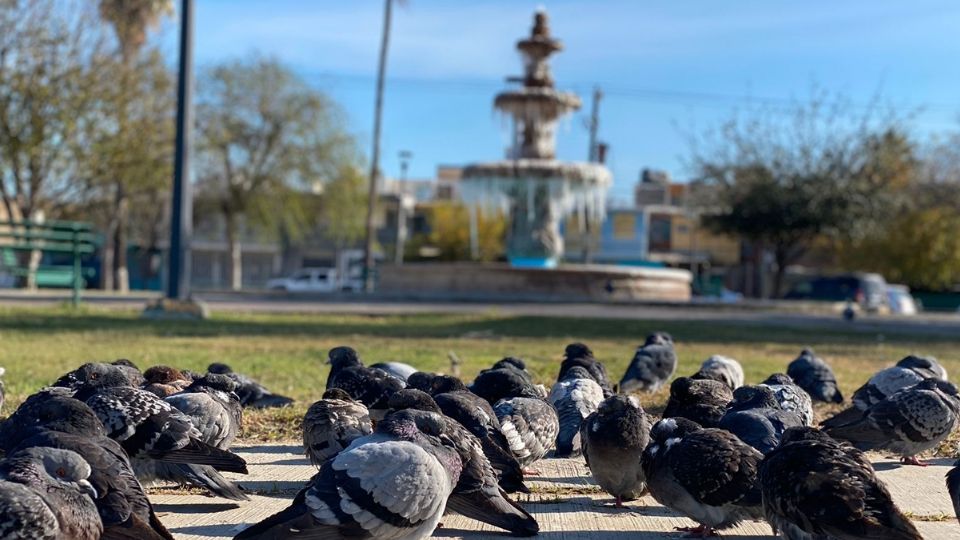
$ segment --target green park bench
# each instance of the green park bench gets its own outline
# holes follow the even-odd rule
[[[72,289],[72,305],[79,305],[84,282],[85,271],[82,265],[82,257],[96,252],[95,237],[90,224],[70,221],[49,221],[45,223],[0,221],[0,274],[29,278],[32,274],[38,286],[49,287],[68,287]],[[62,256],[72,262],[68,264],[41,264],[32,270],[18,255],[35,251]]]

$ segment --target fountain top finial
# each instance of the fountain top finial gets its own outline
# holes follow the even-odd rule
[[[549,39],[550,35],[549,22],[547,13],[544,7],[540,6],[536,11],[534,17],[534,25],[532,29],[531,36],[533,38]]]

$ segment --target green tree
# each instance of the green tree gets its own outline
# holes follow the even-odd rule
[[[355,166],[349,165],[341,168],[337,176],[326,185],[323,192],[322,222],[325,234],[331,240],[338,250],[354,244],[364,237],[365,223],[363,210],[367,200],[367,179],[362,172]]]
[[[471,249],[470,213],[468,208],[460,204],[450,203],[438,203],[429,209],[429,223],[430,231],[426,236],[412,239],[408,249],[412,251],[411,255],[416,256],[416,252],[425,247],[436,249],[438,260],[451,261],[462,261],[474,259]],[[491,215],[477,212],[477,244],[479,261],[493,261],[501,259],[505,255],[506,219],[501,215]]]
[[[197,106],[198,152],[196,169],[198,188],[206,197],[215,201],[224,222],[225,239],[229,247],[231,287],[238,290],[242,285],[242,265],[241,238],[243,223],[276,231],[282,223],[286,234],[295,235],[302,219],[290,220],[290,216],[302,215],[306,198],[300,194],[317,183],[336,178],[340,170],[355,159],[353,140],[343,131],[339,110],[323,93],[309,87],[300,77],[276,60],[257,56],[244,61],[234,61],[215,66],[204,72],[200,81]]]

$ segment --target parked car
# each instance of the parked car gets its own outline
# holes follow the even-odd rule
[[[267,288],[273,290],[281,290],[291,292],[333,292],[339,290],[335,269],[331,268],[304,268],[287,277],[270,279],[267,283]]]
[[[915,315],[919,311],[917,302],[910,292],[909,288],[905,285],[893,284],[887,285],[887,298],[891,313],[905,315]]]
[[[786,299],[836,302],[854,301],[860,309],[869,312],[881,312],[889,309],[889,303],[887,291],[888,286],[884,278],[878,274],[868,273],[853,273],[831,276],[817,276],[796,284],[785,296]]]

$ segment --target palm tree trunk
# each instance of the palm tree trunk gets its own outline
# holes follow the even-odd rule
[[[230,289],[236,291],[242,289],[242,247],[238,237],[238,226],[236,213],[230,212],[225,212],[226,236],[230,261]]]
[[[115,205],[116,213],[116,223],[114,248],[115,252],[114,267],[114,281],[115,289],[123,294],[129,292],[129,281],[127,257],[127,236],[129,221],[129,198],[122,182],[117,184]]]

